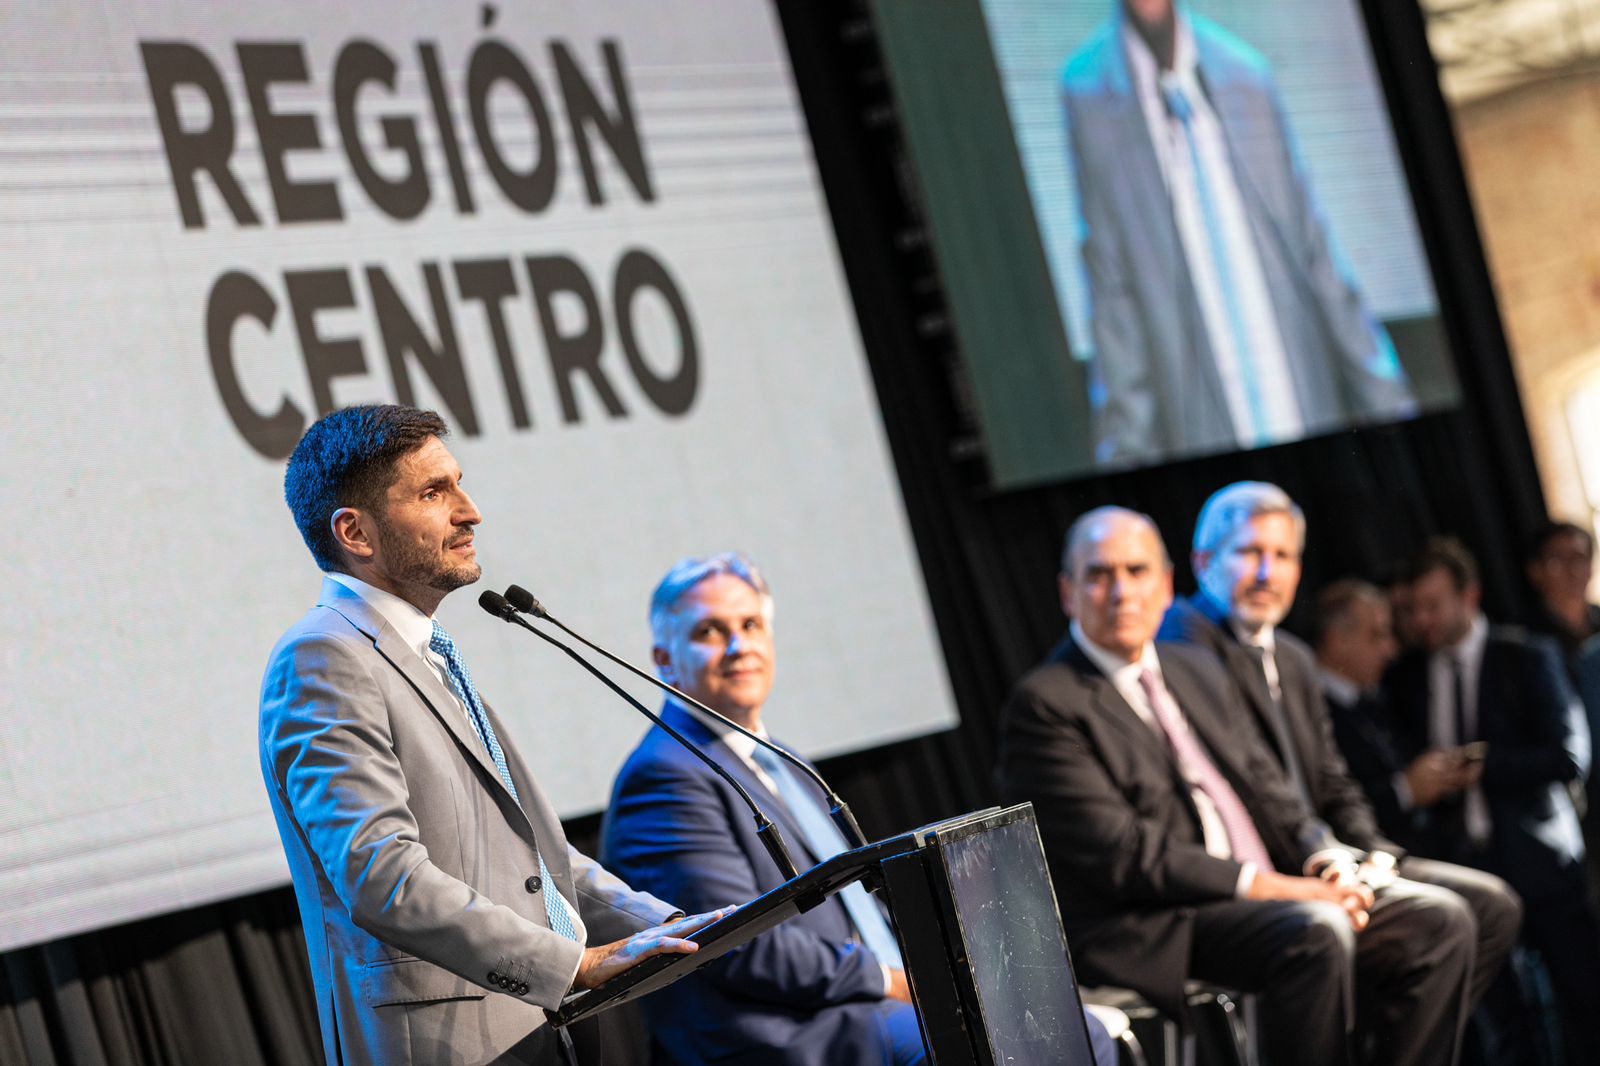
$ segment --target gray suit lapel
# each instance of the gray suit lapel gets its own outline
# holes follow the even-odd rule
[[[496,789],[508,804],[514,808],[519,806],[506,788],[486,748],[469,722],[459,702],[428,666],[404,641],[379,613],[357,594],[338,582],[328,579],[325,583],[319,604],[337,612],[374,641],[374,648],[405,677],[431,712],[436,715],[463,749],[486,773],[492,789]]]
[[[535,849],[542,855],[551,874],[563,888],[569,901],[573,901],[575,876],[572,871],[570,857],[564,845],[556,848],[555,843],[566,840],[554,807],[540,787],[514,744],[508,737],[505,723],[486,701],[485,709],[501,742],[508,766],[517,783],[522,802],[519,809],[532,835]],[[493,762],[489,760],[489,770],[494,773]],[[507,801],[512,798],[501,789]]]
[[[1187,268],[1183,261],[1176,221],[1171,205],[1171,200],[1133,77],[1124,36],[1120,31],[1115,33],[1107,75],[1107,98],[1115,103],[1115,111],[1107,116],[1108,128],[1137,131],[1130,136],[1120,136],[1116,141],[1126,149],[1125,165],[1119,169],[1128,202],[1138,205],[1161,205],[1159,210],[1152,212],[1134,211],[1126,217],[1141,220],[1146,226],[1144,233],[1146,247],[1159,255],[1165,273],[1173,275]]]

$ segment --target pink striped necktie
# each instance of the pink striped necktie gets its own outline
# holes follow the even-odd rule
[[[1206,795],[1214,805],[1227,833],[1233,857],[1236,861],[1254,863],[1260,870],[1271,872],[1274,868],[1249,812],[1235,791],[1205,752],[1191,730],[1184,727],[1177,708],[1150,669],[1142,669],[1139,679],[1152,711],[1187,781]]]

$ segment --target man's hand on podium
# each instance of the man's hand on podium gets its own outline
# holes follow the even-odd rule
[[[889,979],[885,992],[885,998],[909,1004],[913,1002],[905,970],[891,968],[887,971]]]
[[[738,907],[728,907],[716,911],[690,916],[642,931],[626,939],[601,946],[586,948],[573,983],[574,989],[585,990],[594,988],[652,956],[670,953],[688,954],[698,950],[698,943],[682,938],[733,913]]]

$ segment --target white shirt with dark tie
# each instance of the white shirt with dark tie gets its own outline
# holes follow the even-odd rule
[[[1245,447],[1304,436],[1304,420],[1293,384],[1292,370],[1224,129],[1201,84],[1194,34],[1181,14],[1177,19],[1173,70],[1162,72],[1149,48],[1130,25],[1124,24],[1123,45],[1162,175],[1168,189],[1187,268],[1200,306],[1202,322],[1216,365],[1236,439]],[[1195,164],[1182,123],[1168,113],[1161,94],[1164,79],[1184,94],[1193,109],[1192,132],[1224,247],[1213,252]],[[1234,273],[1232,298],[1239,311],[1245,336],[1236,338],[1216,257],[1225,256]],[[1245,374],[1252,373],[1266,425],[1255,425]]]
[[[1487,637],[1488,622],[1481,612],[1473,621],[1467,633],[1456,645],[1431,653],[1429,660],[1429,745],[1436,748],[1453,748],[1477,739],[1479,729],[1478,696]],[[1477,843],[1484,843],[1491,837],[1492,825],[1487,802],[1480,785],[1465,792],[1464,819],[1468,835]],[[1462,704],[1459,721],[1465,726],[1466,736],[1461,735],[1457,725],[1456,694],[1456,673],[1459,668]]]

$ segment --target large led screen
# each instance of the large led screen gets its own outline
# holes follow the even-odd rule
[[[1284,443],[1358,426],[1402,420],[1456,403],[1457,391],[1424,247],[1360,14],[1352,0],[1086,0],[954,0],[928,5],[883,0],[876,5],[963,350],[980,408],[996,482],[1009,485]]]

